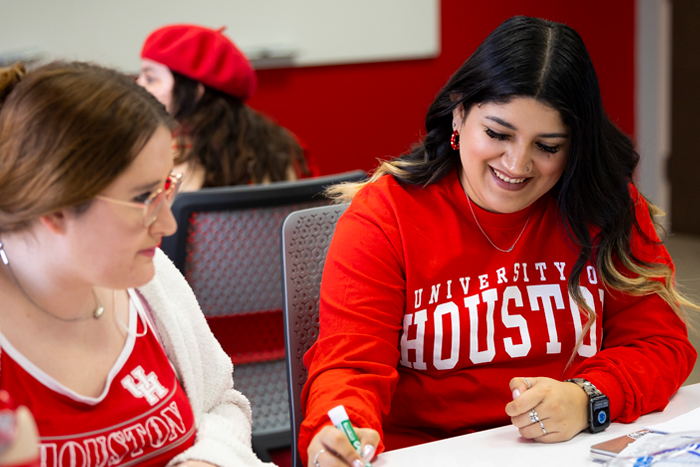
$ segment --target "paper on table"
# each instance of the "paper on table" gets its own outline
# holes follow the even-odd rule
[[[700,408],[695,409],[695,410],[688,412],[669,421],[649,427],[644,427],[653,431],[669,433],[675,433],[691,431],[700,431]]]
[[[700,460],[697,441],[700,430],[700,407],[669,421],[646,428],[659,433],[668,433],[669,435],[650,433],[642,437],[622,450],[617,457],[610,462],[609,467],[622,467],[653,464],[661,466],[690,465],[700,465]],[[690,438],[680,438],[680,436],[690,436]],[[676,433],[684,433],[684,435],[673,435]],[[646,463],[638,464],[643,459]]]
[[[669,434],[665,435],[652,433],[646,435],[628,446],[616,457],[609,462],[608,467],[637,467],[642,466],[669,467],[673,466],[677,467],[700,466],[700,432],[691,433],[687,432],[680,434]]]

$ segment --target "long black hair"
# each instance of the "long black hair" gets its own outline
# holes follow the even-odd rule
[[[635,256],[630,247],[632,228],[650,242],[637,223],[630,188],[639,159],[632,142],[606,115],[595,70],[583,41],[575,30],[563,24],[536,18],[517,16],[507,20],[491,33],[448,81],[429,108],[425,122],[427,134],[409,153],[381,165],[367,184],[388,173],[405,184],[425,186],[440,180],[460,165],[459,153],[450,147],[454,109],[462,106],[466,114],[472,106],[487,102],[506,103],[516,97],[531,97],[557,110],[572,136],[566,169],[553,189],[564,228],[580,253],[568,281],[568,289],[578,304],[588,311],[590,318],[586,326],[586,332],[596,317],[583,299],[579,285],[580,276],[589,260],[596,265],[604,282],[615,289],[635,294],[658,293],[683,317],[679,304],[693,306],[674,289],[671,270],[667,264],[648,263]],[[350,184],[329,190],[329,195],[344,202],[350,199],[364,184]],[[615,257],[639,278],[631,279],[615,268]],[[656,209],[650,204],[650,212]]]

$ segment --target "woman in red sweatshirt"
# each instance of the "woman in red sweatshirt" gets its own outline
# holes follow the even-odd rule
[[[581,37],[566,25],[533,18],[513,17],[493,31],[440,91],[427,114],[425,139],[408,154],[382,164],[368,182],[330,190],[338,199],[352,202],[338,224],[326,261],[320,297],[320,338],[304,358],[310,373],[301,398],[305,416],[300,435],[300,449],[309,466],[360,465],[382,449],[394,449],[509,424],[519,427],[521,436],[543,442],[566,441],[585,429],[598,433],[613,420],[628,422],[650,411],[663,409],[690,372],[697,356],[688,339],[682,306],[698,308],[679,294],[673,285],[673,265],[653,226],[654,207],[637,191],[632,177],[639,158],[630,140],[606,117],[594,68]],[[363,442],[361,455],[330,424],[326,411],[342,403]]]

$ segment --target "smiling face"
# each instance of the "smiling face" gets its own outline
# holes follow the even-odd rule
[[[136,82],[143,87],[165,106],[167,110],[171,113],[173,86],[174,88],[174,76],[168,67],[157,62],[147,59],[141,59],[141,70]]]
[[[148,227],[143,227],[143,209],[95,199],[84,213],[67,216],[66,223],[65,247],[75,271],[92,284],[117,289],[142,286],[154,276],[153,255],[162,237],[173,234],[177,227],[171,211],[167,206],[163,206],[154,222]],[[153,192],[162,187],[173,168],[173,158],[170,147],[171,139],[169,129],[160,126],[127,169],[114,180],[100,195],[113,199],[138,203],[143,201]]]
[[[568,156],[571,136],[558,111],[532,98],[526,97],[516,97],[505,103],[486,103],[473,105],[466,116],[462,105],[453,111],[453,122],[460,135],[460,157],[462,166],[460,180],[465,191],[472,201],[485,210],[500,213],[510,213],[519,211],[529,206],[552,188],[560,178],[565,168]]]

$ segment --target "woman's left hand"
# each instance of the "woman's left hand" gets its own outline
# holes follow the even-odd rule
[[[174,467],[218,467],[213,464],[211,464],[207,462],[190,460],[183,463],[178,464]]]
[[[511,380],[509,385],[515,399],[506,405],[506,412],[511,418],[512,423],[518,428],[521,436],[541,442],[559,442],[569,440],[588,426],[588,396],[576,383],[562,382],[547,377],[516,377]]]

